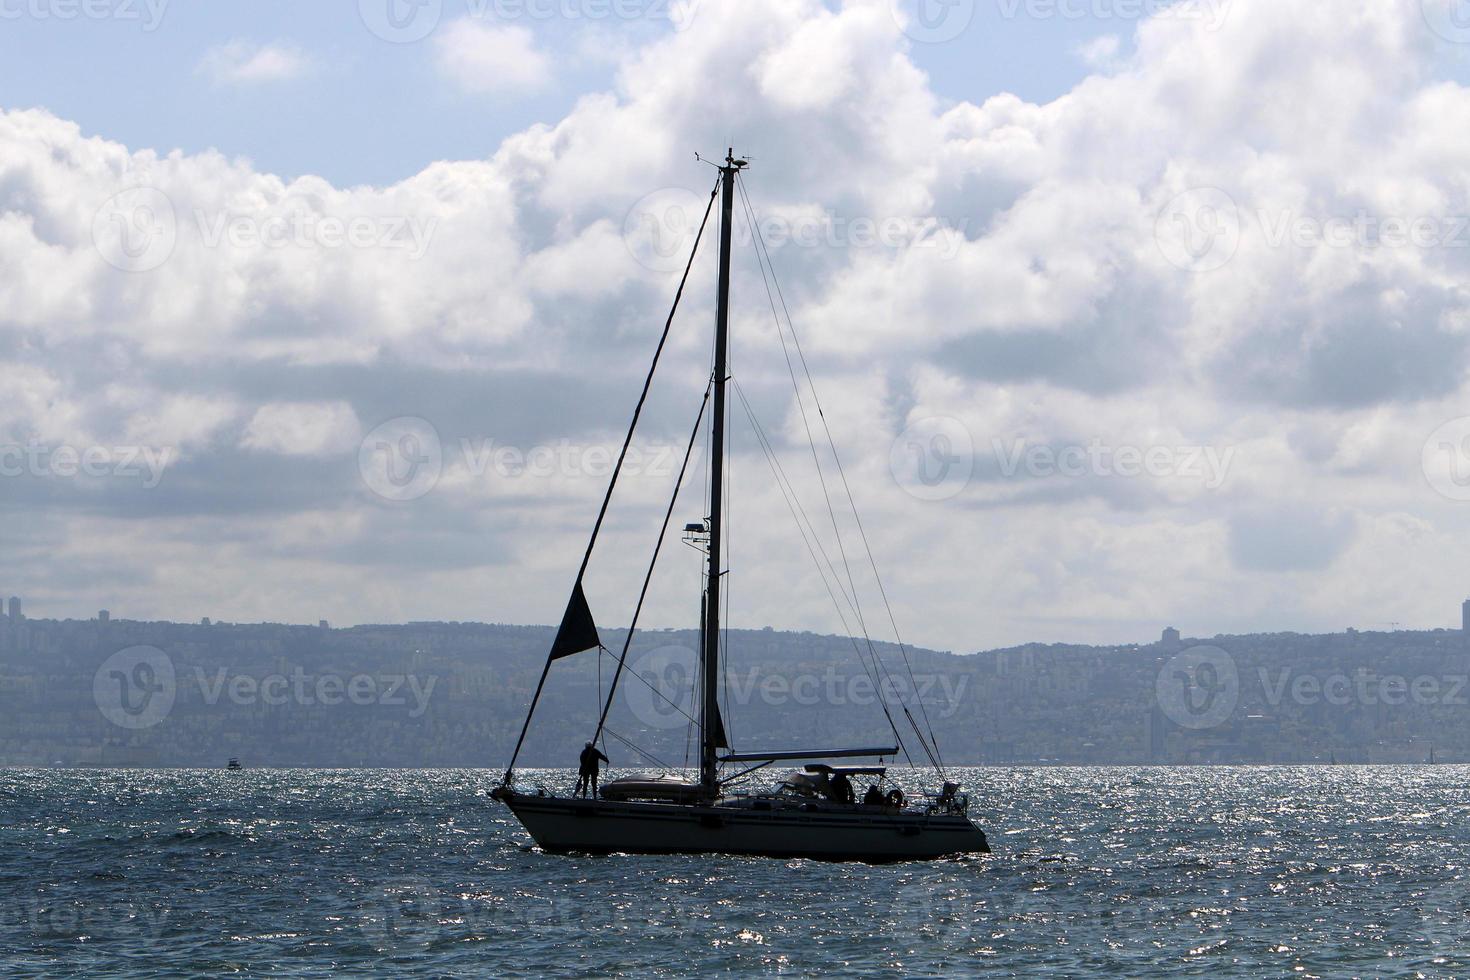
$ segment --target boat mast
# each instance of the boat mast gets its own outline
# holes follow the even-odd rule
[[[732,217],[735,179],[747,161],[734,159],[731,147],[721,168],[721,215],[714,368],[710,486],[708,566],[704,607],[702,666],[703,689],[700,782],[705,793],[712,797],[718,793],[717,750],[721,726],[718,711],[721,571],[722,553],[722,507],[724,488],[726,381],[728,370],[729,297]]]

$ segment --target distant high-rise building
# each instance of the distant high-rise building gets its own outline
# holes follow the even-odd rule
[[[99,623],[105,624],[110,621],[110,612],[106,609],[100,609],[98,615],[98,619]]]
[[[24,619],[21,599],[16,596],[11,596],[8,601],[8,614],[13,621],[20,621]]]
[[[326,630],[330,629],[328,620],[322,618],[319,622],[319,628],[322,630]]]
[[[201,617],[200,625],[207,627],[212,625],[210,617]]]
[[[1470,634],[1470,598],[1467,598],[1462,604],[1462,629],[1466,634]]]
[[[1168,649],[1177,649],[1181,645],[1181,635],[1178,629],[1171,626],[1166,628],[1162,631],[1160,643]]]
[[[1153,764],[1160,764],[1165,762],[1166,743],[1165,744],[1166,728],[1165,716],[1156,701],[1151,706],[1145,720],[1146,762]]]

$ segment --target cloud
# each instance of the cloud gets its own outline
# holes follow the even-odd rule
[[[585,93],[563,118],[511,136],[488,159],[439,162],[389,187],[338,187],[317,177],[286,179],[222,155],[127,148],[39,110],[0,113],[0,419],[4,440],[76,445],[157,442],[183,451],[158,488],[29,477],[7,485],[0,509],[64,561],[115,546],[120,567],[133,559],[132,520],[171,545],[153,580],[129,579],[107,605],[151,615],[373,620],[391,606],[410,618],[554,620],[607,476],[576,452],[616,448],[713,179],[688,156],[735,146],[755,159],[745,182],[893,602],[911,640],[960,649],[1036,639],[1123,640],[1155,635],[1163,619],[1194,628],[1340,628],[1392,593],[1391,620],[1441,621],[1470,511],[1434,492],[1419,469],[1424,439],[1464,409],[1470,365],[1470,249],[1456,244],[1456,216],[1470,214],[1470,91],[1440,79],[1433,37],[1413,3],[1373,0],[1347,12],[1300,0],[1237,0],[1221,22],[1155,16],[1094,65],[1094,74],[1053,102],[940,100],[883,3],[750,2],[701,6],[699,18],[626,54],[608,91]],[[737,402],[734,416],[735,572],[744,623],[842,630]],[[741,206],[733,294],[736,375],[811,514],[826,511]],[[687,288],[641,432],[652,459],[682,449],[707,378],[714,274],[709,240]],[[650,464],[619,494],[588,580],[594,609],[606,619],[625,613],[673,474]],[[447,76],[470,91],[527,92],[554,77],[527,30],[460,21],[443,30],[435,52]],[[414,501],[382,500],[360,472],[360,434],[398,416],[429,420],[445,464],[437,487]],[[675,562],[655,580],[649,622],[686,623],[698,578]],[[950,496],[911,493],[914,462],[969,468]],[[1075,473],[1002,466],[1019,444],[1082,461]],[[894,449],[901,432],[937,417],[946,442]],[[496,467],[497,449],[546,455],[544,473]],[[1423,219],[1442,236],[1426,243],[1395,239],[1390,223]],[[226,557],[241,581],[217,584],[193,570]],[[1136,449],[1168,464],[1133,473],[1116,465]],[[393,580],[387,538],[417,573]],[[237,585],[265,579],[274,591],[236,596]],[[679,513],[701,513],[696,479]],[[1182,208],[1206,191],[1213,208]]]
[[[258,408],[246,428],[240,442],[242,448],[293,456],[313,456],[342,453],[356,449],[361,435],[361,427],[351,405],[341,402],[324,403],[268,403]]]
[[[440,70],[463,90],[474,93],[522,93],[543,88],[551,79],[550,61],[535,47],[534,38],[529,28],[517,26],[496,27],[467,17],[451,23],[441,31],[437,40],[437,54]]]
[[[198,70],[219,85],[250,85],[290,80],[303,75],[310,67],[310,60],[299,49],[281,42],[260,44],[238,39],[210,48],[199,62]]]

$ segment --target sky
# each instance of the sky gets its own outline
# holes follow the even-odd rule
[[[695,157],[748,156],[743,186],[782,291],[768,297],[743,199],[734,231],[730,625],[850,631],[962,652],[1022,642],[1146,642],[1170,623],[1197,637],[1221,632],[1455,626],[1470,583],[1460,551],[1470,529],[1469,264],[1470,246],[1470,8],[1458,0],[1370,0],[1349,6],[1281,0],[366,0],[328,4],[143,0],[0,0],[0,515],[6,559],[0,592],[23,595],[29,615],[352,623],[430,620],[557,621],[715,174]],[[701,246],[630,461],[586,582],[594,614],[607,627],[626,624],[709,372],[715,250]],[[688,627],[698,616],[698,555],[670,535],[644,623]],[[674,525],[702,517],[705,457],[695,456]],[[783,304],[799,339],[822,412],[800,366],[772,311]],[[780,464],[767,463],[746,403]]]

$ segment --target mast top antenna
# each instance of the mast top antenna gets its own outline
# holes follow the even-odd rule
[[[723,167],[711,160],[702,156],[699,152],[695,152],[696,160],[721,169],[741,170],[747,168],[750,162],[748,158],[734,158],[733,153],[733,148],[728,148],[725,163]]]

